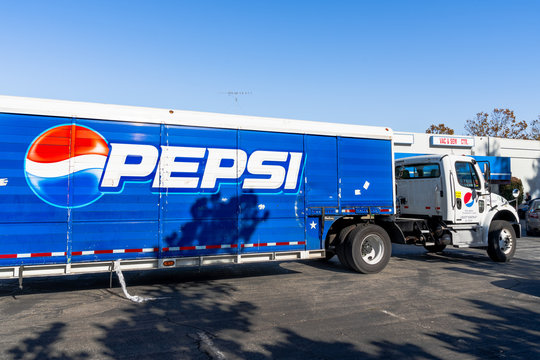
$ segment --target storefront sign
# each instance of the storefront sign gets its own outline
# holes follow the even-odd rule
[[[448,147],[453,147],[470,148],[474,146],[474,137],[466,137],[444,136],[431,136],[431,146]]]

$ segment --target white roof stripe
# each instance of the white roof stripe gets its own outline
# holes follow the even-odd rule
[[[7,96],[0,95],[0,113],[6,113],[81,118],[164,124],[249,130],[304,134],[383,139],[391,139],[393,130],[383,127],[369,126],[274,118],[177,110],[90,103],[69,101]]]

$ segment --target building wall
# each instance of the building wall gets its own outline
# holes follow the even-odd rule
[[[489,151],[495,156],[505,156],[511,158],[511,166],[512,176],[518,177],[522,180],[525,192],[530,192],[532,197],[540,197],[540,179],[539,175],[540,167],[540,141],[507,139],[497,138],[489,138]]]
[[[459,139],[465,138],[474,140],[474,146],[460,147],[450,145],[442,147],[440,146],[433,146],[431,142],[432,134],[418,133],[411,133],[395,132],[395,152],[400,153],[423,154],[445,154],[466,155],[510,157],[512,176],[522,179],[525,192],[529,192],[533,198],[540,197],[540,141],[507,139],[490,137],[455,136]]]

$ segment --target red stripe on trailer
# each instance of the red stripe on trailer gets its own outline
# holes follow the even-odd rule
[[[42,253],[35,253],[15,254],[0,254],[0,259],[16,258],[37,257],[49,257],[60,256],[64,256],[67,254],[64,252],[46,252]]]
[[[104,254],[123,253],[141,253],[145,252],[143,248],[137,248],[135,249],[113,249],[99,250],[77,251],[73,251],[71,256],[92,255]],[[152,251],[145,251],[148,252],[157,252],[160,250],[157,248],[152,248]]]
[[[52,253],[50,252],[46,253],[31,253],[30,256],[33,257],[51,257],[52,255]]]
[[[153,248],[149,251],[142,248],[138,248],[134,249],[113,249],[99,250],[77,251],[72,251],[71,255],[74,256],[90,255],[121,253],[133,253],[154,252],[158,252],[160,248]],[[44,253],[13,254],[0,254],[0,259],[5,259],[23,257],[43,257],[66,256],[66,252],[53,252],[48,252]],[[241,248],[256,247],[283,246],[305,245],[306,241],[301,241],[297,242],[288,242],[264,243],[242,244],[240,246]],[[204,249],[215,249],[238,248],[239,244],[224,244],[222,245],[208,245],[204,246]],[[198,250],[196,246],[187,246],[185,247],[181,247],[176,251]],[[168,247],[162,248],[162,252],[174,251]]]
[[[207,244],[206,249],[218,249],[222,248],[222,245],[208,245]]]
[[[96,250],[92,252],[95,254],[109,254],[113,253],[113,250]]]
[[[211,245],[207,245],[203,247],[202,245],[197,248],[197,246],[188,246],[176,248],[171,249],[170,247],[166,247],[162,248],[161,252],[178,251],[200,250],[207,249],[217,249],[242,248],[259,247],[278,246],[284,246],[305,245],[305,241],[301,241],[297,242],[279,242],[268,244],[270,243],[259,243],[235,244],[227,244]],[[143,249],[133,249],[137,251],[124,250],[126,252],[136,252]],[[158,251],[158,249],[154,247],[154,251]]]

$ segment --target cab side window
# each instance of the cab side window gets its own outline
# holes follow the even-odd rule
[[[466,162],[456,162],[455,165],[457,178],[460,185],[466,187],[473,189],[480,189],[480,182],[479,177],[472,163]]]
[[[440,168],[438,164],[411,164],[413,165],[397,166],[395,173],[397,179],[417,179],[436,178],[440,177]]]

